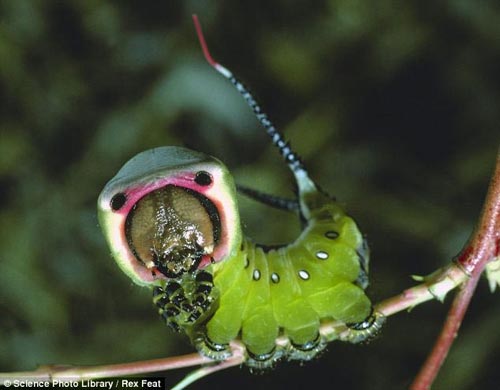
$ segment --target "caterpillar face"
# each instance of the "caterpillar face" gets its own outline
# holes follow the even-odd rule
[[[100,224],[115,259],[124,272],[138,284],[147,285],[158,279],[176,278],[221,260],[236,248],[241,240],[238,212],[236,208],[234,184],[224,165],[215,158],[180,147],[161,147],[141,153],[129,161],[105,187],[98,200],[98,212]]]

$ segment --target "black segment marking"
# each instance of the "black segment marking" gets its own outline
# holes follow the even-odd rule
[[[175,292],[180,291],[181,293],[183,289],[182,288],[180,284],[176,282],[172,282],[167,285],[165,289],[165,292],[169,298],[173,296]]]
[[[168,298],[165,296],[163,297],[162,297],[156,301],[155,305],[159,308],[163,308],[170,302]]]
[[[213,279],[212,275],[210,273],[203,271],[201,271],[196,275],[195,280],[198,282],[205,282],[212,283]]]
[[[303,344],[297,344],[292,341],[292,343],[293,347],[301,351],[306,352],[311,351],[319,346],[321,339],[320,334],[318,333],[315,339],[312,340]]]
[[[164,292],[163,288],[159,287],[160,286],[155,286],[153,289],[153,296],[155,297],[164,293]]]
[[[170,317],[174,317],[180,314],[180,309],[177,307],[172,305],[164,310],[163,315],[164,318]]]
[[[301,170],[305,170],[304,166],[299,156],[290,148],[289,143],[284,141],[282,134],[277,130],[258,104],[245,86],[237,79],[231,75],[228,79],[243,97],[251,108],[262,126],[264,127],[267,133],[271,138],[273,143],[279,150],[288,165],[293,172],[297,172]]]
[[[197,293],[206,294],[208,295],[211,291],[212,289],[212,285],[199,285],[196,290]]]
[[[181,330],[181,329],[177,322],[173,321],[174,320],[170,320],[167,322],[167,326],[171,329],[176,332],[180,332]]]
[[[373,306],[369,315],[368,315],[366,319],[360,322],[356,323],[348,323],[346,324],[349,328],[354,330],[361,331],[369,329],[375,322],[376,321],[376,317],[374,314]]]
[[[227,344],[221,344],[213,342],[208,336],[209,335],[205,335],[205,345],[210,349],[215,352],[218,352],[223,351],[229,347],[229,345]]]
[[[247,349],[247,352],[250,358],[255,360],[259,362],[264,362],[269,360],[272,359],[273,356],[275,352],[276,348],[273,348],[270,352],[262,354],[253,354],[251,350]]]

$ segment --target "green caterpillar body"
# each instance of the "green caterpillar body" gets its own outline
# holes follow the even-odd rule
[[[240,252],[224,266],[214,266],[215,272],[214,285],[220,289],[222,307],[239,307],[240,312],[236,316],[229,310],[218,310],[208,325],[208,335],[211,340],[221,343],[230,342],[226,337],[236,338],[241,328],[243,341],[257,354],[262,354],[271,350],[281,327],[296,345],[305,344],[318,338],[320,318],[334,318],[347,323],[363,321],[369,315],[371,306],[362,289],[354,284],[361,272],[356,248],[361,246],[361,238],[352,220],[348,217],[337,214],[338,223],[333,223],[333,219],[328,220],[310,221],[309,225],[297,241],[289,246],[267,251],[249,241],[244,243]],[[336,290],[350,296],[349,305],[334,305],[339,295]],[[220,324],[233,323],[232,330],[227,336],[222,334]],[[264,339],[268,338],[267,346],[259,346],[253,340]],[[270,324],[265,330],[261,329],[260,323]],[[342,230],[342,236],[337,232]]]
[[[271,248],[256,244],[242,236],[232,178],[221,162],[203,154],[178,147],[163,147],[144,152],[132,159],[106,186],[99,199],[100,222],[113,254],[121,268],[137,283],[153,289],[154,301],[161,315],[172,328],[185,331],[201,353],[218,360],[228,358],[230,341],[239,338],[248,349],[247,363],[252,367],[263,368],[270,366],[281,357],[308,360],[323,348],[326,342],[341,337],[336,333],[322,334],[319,326],[325,321],[335,320],[347,325],[342,340],[360,342],[380,328],[383,318],[372,313],[372,305],[364,290],[367,286],[368,252],[362,236],[352,218],[345,214],[336,202],[305,179],[299,183],[299,201],[306,224],[298,239],[289,245]],[[167,274],[158,259],[147,259],[148,254],[157,251],[158,241],[170,243],[180,226],[181,234],[198,230],[209,236],[208,252],[196,247],[194,267],[177,275]],[[173,246],[184,249],[170,254],[164,264],[171,262],[184,264],[191,242],[184,243],[177,236]],[[210,177],[210,185],[198,184],[201,171]],[[165,211],[176,217],[164,218]],[[283,335],[286,342],[276,342]],[[227,199],[223,205],[218,199]]]
[[[262,111],[246,88],[226,69],[211,59],[196,18],[195,22],[206,58],[215,69],[232,83],[249,105],[292,171],[297,187],[297,199],[290,200],[248,189],[239,188],[241,192],[269,205],[297,213],[303,223],[303,230],[295,241],[286,245],[271,247],[257,244],[243,236],[236,197],[236,187],[228,170],[219,159],[181,147],[160,147],[140,153],[125,164],[115,177],[107,183],[98,200],[99,221],[114,259],[125,274],[138,284],[152,289],[154,304],[167,325],[188,335],[199,352],[215,360],[226,360],[231,354],[231,341],[238,340],[247,349],[246,364],[257,369],[271,367],[279,358],[309,360],[325,347],[326,343],[337,339],[354,343],[362,341],[374,334],[382,325],[384,317],[374,311],[365,291],[368,284],[368,248],[353,219],[347,215],[334,199],[323,192],[310,178],[301,161]]]
[[[337,208],[324,207],[322,219],[312,220],[299,239],[291,245],[266,252],[263,248],[247,240],[243,244],[241,250],[224,264],[214,265],[214,285],[219,293],[219,308],[206,323],[206,335],[209,341],[208,349],[213,342],[221,346],[240,336],[254,360],[273,360],[273,354],[280,357],[283,353],[304,358],[308,355],[297,353],[299,351],[310,352],[311,357],[325,345],[325,339],[319,335],[321,321],[334,319],[347,323],[361,323],[371,315],[371,303],[357,281],[363,273],[356,248],[362,247],[362,239],[352,219],[339,213]],[[286,335],[290,342],[286,349],[277,351],[276,340],[281,334]],[[336,216],[337,223],[330,217],[330,212]]]

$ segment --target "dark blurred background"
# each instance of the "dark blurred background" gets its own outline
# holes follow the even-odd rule
[[[346,205],[368,237],[372,251],[370,294],[376,301],[394,295],[413,284],[410,274],[425,275],[448,263],[460,250],[478,218],[500,139],[500,2],[492,0],[406,1],[331,0],[317,1],[195,1],[1,0],[0,13],[0,371],[34,369],[38,363],[101,364],[171,356],[193,351],[185,338],[168,330],[158,319],[148,291],[135,286],[115,267],[97,224],[95,203],[101,189],[125,161],[140,151],[162,145],[184,145],[218,157],[226,163],[239,183],[285,196],[291,195],[292,181],[288,171],[244,103],[226,81],[205,63],[191,21],[191,13],[199,14],[213,56],[243,79],[304,159],[314,178]],[[194,384],[191,389],[239,388],[302,389],[316,383],[343,389],[403,389],[410,383],[434,342],[451,300],[432,302],[390,318],[379,338],[364,346],[333,343],[321,358],[305,364],[285,363],[262,377],[249,374],[247,368],[226,370]],[[495,388],[499,383],[500,310],[498,293],[491,295],[484,280],[479,286],[460,334],[433,390]],[[245,231],[259,242],[270,243],[292,238],[299,231],[296,219],[240,198]],[[181,370],[165,374],[172,385],[188,372]]]

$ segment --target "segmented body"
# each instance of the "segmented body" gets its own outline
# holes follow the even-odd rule
[[[372,305],[364,291],[367,284],[368,255],[364,241],[354,221],[341,210],[332,199],[311,212],[306,226],[299,238],[292,244],[269,250],[245,238],[236,253],[222,262],[207,267],[202,272],[213,276],[213,282],[204,277],[202,306],[191,303],[183,310],[182,303],[168,313],[162,301],[168,294],[157,290],[154,296],[161,313],[172,327],[187,329],[199,351],[214,359],[226,359],[229,355],[228,343],[239,337],[248,350],[247,365],[258,368],[267,368],[280,358],[308,360],[322,350],[328,340],[320,332],[320,324],[327,320],[337,320],[350,325],[348,340],[359,342],[373,334],[380,326],[383,318],[372,316]],[[190,291],[183,290],[183,297],[199,293],[199,284],[195,283]],[[277,345],[276,339],[283,335],[287,337],[287,345]]]

